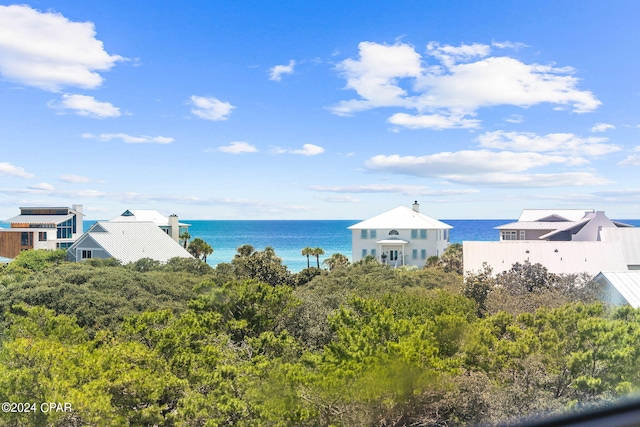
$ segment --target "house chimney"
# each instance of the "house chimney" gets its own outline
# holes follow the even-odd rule
[[[417,201],[414,201],[414,205],[413,203],[412,207],[414,211],[419,213],[419,205]]]
[[[174,214],[169,216],[169,235],[177,242],[179,242],[179,227],[178,216]]]

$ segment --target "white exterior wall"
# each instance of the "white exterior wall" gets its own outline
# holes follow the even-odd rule
[[[398,261],[403,261],[403,264],[399,263],[397,265],[408,265],[420,267],[424,266],[426,259],[432,256],[438,256],[442,254],[449,244],[448,240],[449,230],[436,229],[427,229],[427,239],[420,239],[420,229],[417,230],[417,238],[412,238],[412,230],[408,229],[395,229],[399,234],[389,235],[390,229],[376,229],[374,238],[371,237],[371,230],[367,230],[367,238],[362,238],[362,229],[352,229],[352,261],[357,262],[363,258],[363,250],[366,250],[366,255],[371,255],[374,249],[377,261],[382,262],[382,253],[387,254],[386,264],[396,265],[395,261],[391,261],[389,255],[389,250],[398,250],[399,254],[404,249],[404,257]],[[376,242],[389,239],[397,239],[408,242],[404,247],[401,243],[395,244],[381,244]],[[413,259],[413,250],[417,250],[417,257]],[[427,251],[423,259],[422,255],[422,250]]]

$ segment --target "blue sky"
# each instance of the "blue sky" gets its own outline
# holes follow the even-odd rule
[[[36,1],[25,4],[0,3],[0,219],[17,215],[19,206],[68,206],[82,203],[88,219],[110,219],[126,209],[154,209],[186,219],[361,219],[418,199],[423,212],[440,219],[475,218],[515,218],[524,208],[582,208],[604,210],[614,219],[640,218],[640,87],[637,19],[640,3],[633,1],[496,1],[487,6],[475,1],[258,2],[90,1]]]

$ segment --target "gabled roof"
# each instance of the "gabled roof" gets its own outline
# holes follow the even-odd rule
[[[488,263],[493,269],[493,275],[511,269],[512,265],[517,262],[521,264],[528,260],[532,264],[539,263],[546,267],[551,273],[562,274],[579,274],[585,272],[594,275],[601,271],[624,271],[628,269],[620,242],[584,241],[560,241],[556,242],[522,240],[518,241],[483,242],[475,241],[463,241],[463,260],[465,272],[470,271],[481,271],[484,262]]]
[[[192,258],[190,254],[179,244],[152,222],[118,222],[117,221],[97,222],[77,241],[71,246],[70,251],[80,248],[89,248],[82,243],[92,240],[96,243],[110,255],[125,264],[144,258],[151,258],[163,262],[175,257]]]
[[[169,226],[169,218],[163,215],[157,210],[127,210],[119,216],[109,221],[120,222],[152,222],[159,226]],[[179,226],[187,226],[190,224],[184,224],[180,223]]]
[[[581,219],[589,213],[593,213],[596,211],[592,209],[524,209],[518,219],[519,222],[528,221],[543,221],[547,222],[560,221],[577,221]]]
[[[404,206],[400,206],[349,227],[348,229],[431,229],[450,229],[454,227],[416,211],[411,208]]]
[[[635,309],[640,308],[640,271],[619,271],[617,272],[601,272],[596,276],[594,280],[599,283],[605,283],[614,287],[626,301]]]

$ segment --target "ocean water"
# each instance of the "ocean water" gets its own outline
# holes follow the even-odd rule
[[[236,249],[243,244],[249,244],[259,251],[270,245],[290,271],[297,272],[307,267],[307,257],[300,254],[304,247],[321,247],[326,253],[320,257],[320,263],[335,252],[351,257],[351,231],[346,228],[355,224],[361,220],[190,220],[180,220],[190,225],[189,232],[193,238],[201,238],[213,247],[214,251],[206,260],[212,266],[225,262],[230,262],[236,253]],[[450,233],[450,243],[460,243],[467,241],[499,241],[499,233],[495,227],[515,220],[441,220],[453,227]],[[621,222],[640,227],[640,220],[621,220]],[[95,221],[85,221],[84,228],[88,229]],[[316,265],[316,260],[314,256],[310,260],[311,266]]]

